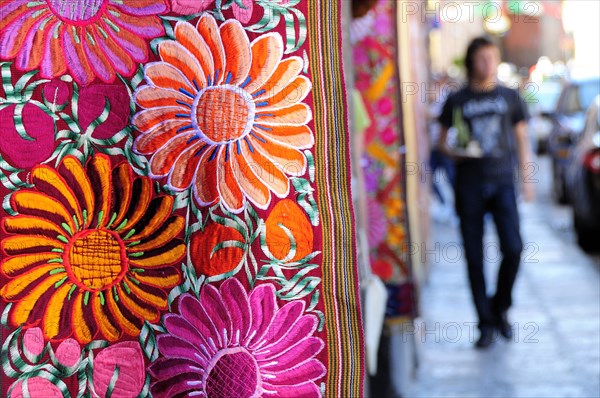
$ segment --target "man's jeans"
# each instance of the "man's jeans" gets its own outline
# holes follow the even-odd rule
[[[523,247],[519,229],[519,220],[514,185],[510,183],[497,184],[491,183],[470,182],[465,184],[458,180],[455,188],[457,213],[460,219],[460,225],[468,268],[468,273],[474,302],[479,318],[479,328],[493,326],[495,316],[508,309],[512,303],[512,290],[519,266],[521,254]],[[502,259],[498,275],[496,294],[490,299],[487,295],[484,273],[484,248],[483,244],[484,226],[484,217],[487,212],[491,213],[494,220],[502,254]]]

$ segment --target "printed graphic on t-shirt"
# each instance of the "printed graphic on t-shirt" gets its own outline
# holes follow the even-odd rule
[[[463,107],[463,115],[470,122],[471,128],[472,139],[477,141],[485,156],[495,157],[502,156],[506,149],[506,143],[503,137],[502,115],[506,113],[508,107],[506,102],[503,98],[498,96],[492,99],[476,100],[471,100],[465,103]]]
[[[500,155],[499,151],[501,146],[501,136],[502,132],[501,127],[501,116],[497,114],[482,116],[471,119],[473,139],[478,141],[485,156],[496,156]]]

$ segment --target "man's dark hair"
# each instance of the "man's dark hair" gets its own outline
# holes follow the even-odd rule
[[[465,58],[465,65],[467,72],[467,77],[470,82],[473,78],[474,72],[474,59],[476,52],[482,48],[496,45],[490,38],[483,36],[482,37],[478,37],[472,40],[468,46]]]

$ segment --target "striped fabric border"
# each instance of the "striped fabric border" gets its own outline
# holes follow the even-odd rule
[[[331,249],[323,251],[322,279],[323,283],[326,326],[328,343],[328,372],[326,388],[326,395],[330,397],[357,397],[363,394],[364,350],[356,260],[354,221],[350,188],[350,155],[346,95],[342,65],[341,22],[341,0],[309,0],[309,32],[312,80],[314,84],[314,117],[316,144],[318,202],[322,221],[323,247]]]

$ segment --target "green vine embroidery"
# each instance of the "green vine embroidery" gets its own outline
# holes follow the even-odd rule
[[[30,80],[37,74],[37,70],[30,71],[22,75],[17,82],[13,85],[12,80],[12,76],[10,68],[12,64],[11,62],[0,62],[0,73],[2,81],[2,85],[6,98],[0,97],[0,110],[12,105],[16,104],[13,114],[14,123],[19,136],[25,140],[34,142],[34,138],[28,135],[23,124],[22,114],[26,104],[32,104],[38,107],[52,118],[55,122],[58,119],[54,112],[45,104],[32,98],[35,89],[39,86],[50,81],[46,79],[36,80],[30,83]]]
[[[100,115],[83,131],[79,118],[79,86],[73,81],[73,92],[70,109],[70,115],[63,111],[58,114],[68,127],[57,132],[55,139],[58,144],[52,155],[47,162],[54,161],[58,165],[65,156],[70,155],[75,156],[83,163],[96,152],[103,153],[114,156],[122,155],[128,160],[133,169],[138,175],[148,175],[148,167],[147,160],[142,156],[135,154],[132,149],[133,145],[132,127],[128,124],[125,128],[115,133],[112,137],[105,139],[98,139],[93,137],[94,131],[107,120],[112,106],[107,99]],[[130,95],[140,81],[139,74],[139,69],[131,83],[126,85]]]
[[[299,4],[301,0],[291,0],[284,4],[281,0],[257,0],[255,4],[261,6],[264,11],[262,18],[255,24],[247,28],[250,32],[263,33],[275,29],[280,23],[282,17],[284,21],[286,32],[286,54],[292,53],[300,49],[306,40],[307,34],[307,30],[306,19],[302,12],[298,10],[295,6]]]

